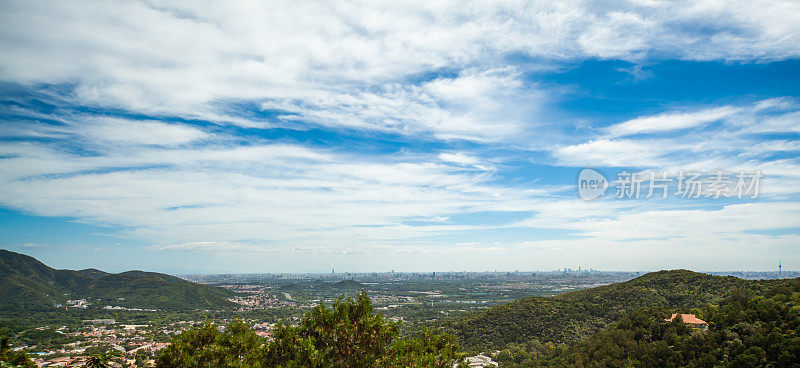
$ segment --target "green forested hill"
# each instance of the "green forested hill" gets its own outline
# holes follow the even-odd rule
[[[91,268],[89,269],[79,270],[78,273],[79,273],[90,278],[95,279],[108,275],[109,274],[105,272],[97,269]]]
[[[61,304],[70,299],[87,298],[96,304],[159,309],[199,309],[229,306],[232,304],[225,299],[234,293],[220,288],[192,283],[170,275],[138,271],[131,271],[118,274],[113,274],[93,269],[79,271],[67,270],[56,270],[45,265],[32,257],[0,249],[0,310],[43,310],[52,309],[55,304]]]
[[[37,309],[62,302],[70,297],[73,289],[86,285],[91,279],[74,271],[64,270],[55,270],[28,256],[0,249],[0,309]]]
[[[740,289],[731,293],[718,304],[712,304],[691,310],[680,308],[643,308],[628,313],[619,320],[586,340],[565,346],[539,342],[534,340],[523,344],[512,344],[494,356],[504,368],[549,367],[639,367],[643,368],[712,367],[744,368],[749,367],[800,367],[800,280],[795,279],[787,286],[772,287],[761,293],[754,293],[746,289]],[[664,318],[678,312],[692,312],[709,324],[708,330],[699,330],[679,322],[665,322]]]
[[[125,305],[130,307],[168,309],[201,309],[231,305],[224,299],[234,294],[228,290],[212,286],[196,284],[170,275],[139,271],[129,271],[117,274],[110,274],[93,280],[86,289],[88,294],[105,302],[117,305]]]
[[[610,323],[618,320],[629,311],[647,307],[698,307],[716,303],[735,289],[747,289],[761,291],[784,281],[773,280],[757,282],[730,277],[715,276],[684,270],[675,270],[650,273],[626,282],[573,292],[551,297],[537,297],[521,299],[446,322],[445,326],[457,336],[462,347],[471,348],[496,348],[511,343],[521,343],[533,340],[556,342],[569,342],[581,340],[596,333]]]

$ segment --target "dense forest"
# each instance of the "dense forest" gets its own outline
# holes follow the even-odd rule
[[[534,297],[521,299],[459,318],[443,322],[440,326],[456,336],[460,345],[469,351],[487,350],[512,344],[523,344],[533,340],[561,343],[581,341],[595,334],[608,325],[623,318],[628,312],[644,308],[695,308],[717,303],[737,289],[762,294],[771,287],[793,282],[788,280],[769,280],[753,281],[730,277],[715,276],[684,270],[675,270],[650,273],[626,282],[567,293],[551,297]]]
[[[382,314],[373,312],[373,306],[366,293],[362,292],[355,299],[339,297],[330,308],[321,304],[306,314],[297,326],[279,323],[273,332],[273,339],[262,338],[242,322],[233,322],[223,330],[212,324],[188,331],[175,338],[172,345],[159,354],[156,367],[167,368],[180,368],[193,367],[204,368],[229,367],[252,368],[282,367],[327,368],[369,368],[373,367],[402,368],[407,367],[450,368],[462,359],[452,336],[425,331],[411,338],[398,338],[399,323],[386,320]],[[465,368],[466,364],[462,363],[458,366]]]
[[[657,367],[727,367],[736,368],[759,367],[800,367],[800,283],[794,282],[792,286],[779,286],[769,289],[762,295],[758,295],[747,289],[736,289],[718,305],[713,304],[696,309],[686,309],[682,311],[695,313],[710,324],[707,331],[699,330],[679,321],[665,322],[665,318],[676,310],[664,308],[645,308],[628,313],[619,321],[584,341],[568,345],[535,340],[522,344],[513,344],[494,355],[503,368],[540,367]]]

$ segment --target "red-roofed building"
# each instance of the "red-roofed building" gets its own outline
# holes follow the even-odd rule
[[[708,323],[705,321],[698,318],[694,314],[672,314],[671,318],[664,320],[667,322],[671,322],[675,320],[678,315],[680,315],[683,323],[688,324],[694,327],[696,327],[702,330],[708,330]]]

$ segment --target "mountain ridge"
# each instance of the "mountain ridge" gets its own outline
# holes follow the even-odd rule
[[[533,340],[557,342],[574,342],[596,333],[632,310],[650,307],[694,308],[719,302],[725,296],[738,289],[757,291],[779,284],[800,282],[800,279],[768,280],[745,280],[730,276],[716,276],[685,270],[670,270],[649,273],[628,281],[560,294],[555,296],[522,298],[472,314],[443,322],[440,326],[455,333],[461,345],[468,348],[499,347],[511,343],[523,343]]]
[[[212,286],[197,284],[170,275],[136,270],[119,273],[109,273],[93,268],[78,271],[54,269],[30,256],[6,250],[0,248],[0,309],[6,310],[19,309],[37,310],[51,309],[58,304],[63,304],[70,299],[88,299],[96,305],[118,305],[133,308],[164,309],[174,310],[228,307],[234,305],[226,299],[234,295],[232,291]]]

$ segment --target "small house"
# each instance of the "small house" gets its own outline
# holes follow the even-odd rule
[[[667,322],[673,322],[676,318],[676,317],[680,315],[683,323],[691,325],[693,327],[698,328],[702,330],[708,330],[708,323],[705,321],[696,317],[697,316],[693,314],[672,314],[671,318],[664,320]]]

